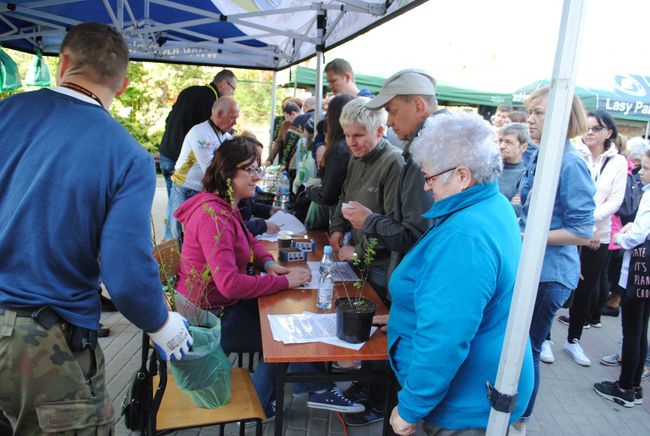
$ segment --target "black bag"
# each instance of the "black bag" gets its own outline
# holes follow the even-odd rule
[[[138,431],[142,434],[147,434],[149,415],[153,397],[152,374],[147,367],[147,360],[149,352],[149,336],[143,333],[142,354],[142,360],[140,369],[135,373],[122,403],[121,412],[125,419],[125,425],[129,430]]]
[[[644,243],[640,244],[632,249],[628,273],[628,281],[626,291],[626,299],[642,300],[644,301],[650,299],[650,240],[646,240]]]
[[[643,192],[642,191],[642,186],[640,182],[638,174],[627,174],[626,185],[626,189],[623,201],[616,214],[620,217],[623,225],[633,221],[636,215]]]

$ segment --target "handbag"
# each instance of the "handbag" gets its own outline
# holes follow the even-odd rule
[[[143,332],[142,355],[141,367],[135,373],[132,379],[121,406],[121,413],[124,417],[126,427],[131,430],[138,431],[142,434],[147,434],[147,428],[149,416],[149,412],[151,408],[153,394],[152,381],[152,375],[147,366],[147,360],[149,352],[149,336]]]
[[[628,273],[628,281],[626,291],[626,299],[639,300],[645,301],[650,299],[650,240],[647,240],[632,249]]]

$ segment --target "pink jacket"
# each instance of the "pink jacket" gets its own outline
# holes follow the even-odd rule
[[[250,233],[243,224],[239,211],[215,194],[202,192],[184,202],[174,214],[177,220],[184,224],[185,231],[177,291],[201,308],[210,309],[234,304],[241,300],[250,299],[269,294],[288,288],[287,277],[271,275],[262,276],[258,274],[251,276],[246,274],[246,268],[250,258],[250,247],[252,246],[256,270],[263,270],[265,262],[273,260],[273,256]]]

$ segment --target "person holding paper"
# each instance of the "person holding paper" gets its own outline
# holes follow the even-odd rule
[[[205,190],[183,203],[174,214],[185,230],[177,292],[201,309],[221,312],[221,345],[225,352],[261,352],[262,348],[257,297],[275,293],[310,281],[310,271],[302,268],[286,268],[276,263],[272,256],[245,226],[239,211],[235,206],[243,199],[252,197],[261,172],[257,164],[257,140],[248,137],[237,136],[224,142],[216,152],[201,182]],[[362,405],[351,403],[333,384],[311,383],[294,389],[310,392],[308,404],[312,407],[345,412],[356,412],[364,410]],[[274,367],[261,360],[253,376],[253,381],[267,416],[274,416]],[[312,372],[319,369],[312,362],[292,366],[294,372]],[[180,303],[177,308],[183,314],[183,307]],[[267,272],[263,276],[259,271]]]
[[[355,255],[362,258],[369,243],[369,238],[361,228],[353,228],[352,224],[345,218],[342,210],[343,204],[352,201],[357,201],[373,211],[383,215],[392,214],[395,207],[396,186],[404,161],[400,149],[390,144],[384,137],[387,114],[384,109],[370,110],[365,106],[370,100],[364,97],[359,97],[346,104],[343,108],[340,119],[348,146],[352,155],[337,207],[332,217],[330,227],[330,244],[339,260],[344,261],[351,261]],[[376,253],[368,271],[368,280],[381,299],[386,300],[387,294],[386,281],[390,259],[390,251],[379,241],[375,249]],[[343,245],[343,236],[346,231],[351,231],[352,236],[350,245]]]
[[[428,119],[411,146],[414,161],[424,173],[424,189],[431,192],[435,202],[424,216],[433,220],[433,225],[407,254],[393,273],[389,283],[392,304],[388,321],[388,352],[391,365],[402,389],[398,394],[398,404],[391,413],[390,424],[397,435],[414,434],[418,421],[424,421],[425,434],[483,434],[487,426],[491,405],[486,398],[485,381],[495,383],[514,287],[521,247],[520,231],[515,214],[507,199],[499,192],[497,179],[502,170],[502,162],[489,124],[478,115],[461,112],[457,114],[444,113]],[[533,364],[529,344],[524,357],[516,402],[511,419],[517,419],[527,406],[533,387]]]

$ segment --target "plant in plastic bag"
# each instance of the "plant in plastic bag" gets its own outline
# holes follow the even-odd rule
[[[22,86],[20,77],[16,63],[11,58],[11,57],[0,48],[0,92],[12,91],[17,89]]]
[[[31,64],[26,77],[25,82],[26,85],[32,86],[49,87],[51,84],[50,74],[47,62],[43,58],[42,54],[39,48],[35,48],[36,53]]]
[[[220,318],[209,312],[203,311],[206,326],[190,326],[189,330],[194,340],[191,351],[180,360],[170,360],[171,369],[178,387],[189,395],[195,405],[205,408],[216,408],[224,405],[230,400],[230,377],[232,365],[220,346],[221,327]]]

